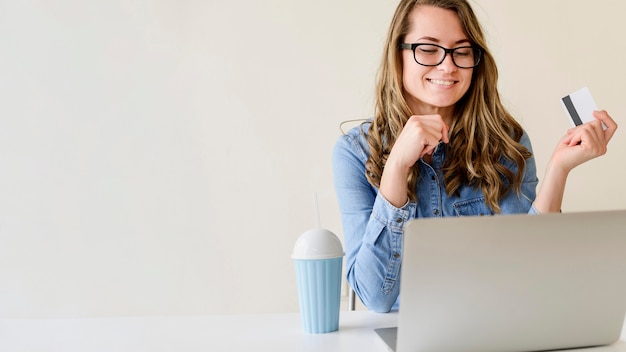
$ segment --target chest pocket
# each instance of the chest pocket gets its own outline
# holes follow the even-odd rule
[[[475,216],[492,215],[494,214],[490,207],[487,206],[483,197],[479,197],[477,198],[469,199],[464,201],[456,202],[453,204],[455,212],[457,216]]]

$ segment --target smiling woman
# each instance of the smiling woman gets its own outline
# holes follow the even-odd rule
[[[333,156],[334,179],[342,217],[346,244],[347,280],[366,306],[377,311],[386,312],[398,305],[399,277],[401,262],[403,225],[412,218],[523,213],[555,212],[561,209],[567,175],[575,167],[606,152],[606,147],[618,126],[605,111],[595,113],[596,120],[569,131],[559,142],[548,165],[544,182],[538,192],[535,161],[529,137],[500,101],[498,90],[498,71],[483,31],[468,0],[401,0],[391,22],[378,79],[376,109],[373,119],[341,136],[336,144]],[[605,132],[601,127],[602,122],[608,127]]]

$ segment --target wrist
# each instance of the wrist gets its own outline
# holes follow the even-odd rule
[[[386,163],[384,167],[379,189],[379,191],[384,198],[395,207],[400,208],[406,204],[408,200],[407,191],[407,180],[410,169],[392,161]]]
[[[551,160],[546,167],[544,181],[550,181],[564,184],[571,170],[571,168],[564,167],[555,163]]]
[[[391,173],[392,172],[395,174],[401,174],[405,176],[406,177],[411,169],[412,165],[407,165],[401,161],[393,157],[393,154],[390,154],[384,165],[384,167],[383,174],[387,171]]]

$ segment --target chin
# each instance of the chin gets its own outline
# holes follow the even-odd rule
[[[429,104],[434,108],[439,109],[444,109],[454,107],[454,105],[459,101],[457,100],[453,100],[451,101],[436,101]]]

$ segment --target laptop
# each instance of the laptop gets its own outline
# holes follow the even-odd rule
[[[626,312],[626,210],[556,214],[414,219],[405,227],[402,265],[398,327],[376,330],[392,351],[405,352],[466,351],[527,352],[597,346],[611,344],[619,339]]]

